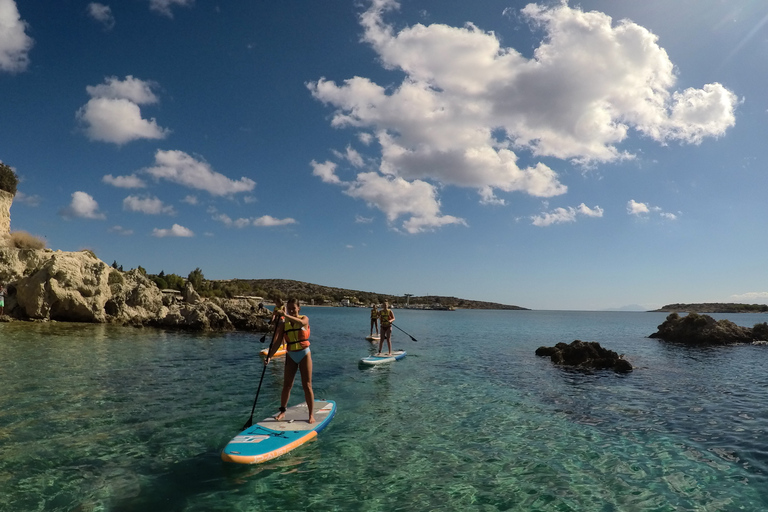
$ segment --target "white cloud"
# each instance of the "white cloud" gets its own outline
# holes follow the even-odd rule
[[[191,195],[187,195],[183,200],[182,198],[182,202],[192,205],[197,205],[198,203],[198,198],[195,196]]]
[[[627,204],[627,210],[629,214],[639,216],[639,215],[648,214],[650,210],[647,204],[643,203],[637,202],[632,198]]]
[[[125,228],[119,225],[116,225],[106,230],[110,233],[115,233],[122,236],[128,236],[133,234],[134,232],[133,230]]]
[[[275,218],[269,215],[265,215],[252,220],[253,226],[260,227],[268,227],[288,225],[296,223],[296,220],[290,217],[282,219]]]
[[[154,215],[160,214],[175,215],[176,213],[173,207],[169,205],[165,205],[159,198],[153,197],[149,197],[127,196],[123,201],[123,209],[128,211],[139,212]]]
[[[133,174],[125,176],[113,176],[110,174],[103,176],[102,181],[110,185],[120,188],[146,188],[146,183],[142,179]]]
[[[153,89],[157,88],[158,84],[152,81],[145,81],[128,75],[123,81],[114,76],[105,78],[105,83],[94,86],[86,86],[86,90],[92,98],[115,99],[124,99],[129,101],[138,105],[153,104],[159,103],[159,98],[154,94]]]
[[[29,53],[35,41],[25,33],[28,25],[25,21],[21,20],[19,12],[14,0],[0,0],[0,71],[5,71],[11,73],[21,72],[27,70],[29,63]]]
[[[333,184],[340,184],[341,182],[340,178],[335,173],[337,166],[334,162],[328,161],[321,163],[312,160],[310,163],[313,169],[312,174],[319,177],[323,182]]]
[[[748,293],[732,295],[731,298],[732,301],[740,303],[768,303],[768,292],[748,292]]]
[[[410,233],[416,233],[430,230],[444,225],[453,224],[467,225],[464,220],[453,216],[440,214],[440,204],[436,196],[435,188],[428,183],[420,180],[408,181],[402,178],[388,178],[373,172],[359,173],[356,181],[348,185],[345,193],[350,196],[361,199],[385,213],[390,224],[402,216],[410,216],[403,223],[403,228]]]
[[[205,191],[215,196],[224,196],[253,190],[256,184],[253,180],[243,177],[239,180],[232,180],[221,174],[214,171],[208,163],[197,159],[181,151],[175,150],[166,151],[158,150],[155,155],[155,166],[143,170],[156,179],[162,179],[191,188]]]
[[[150,10],[154,11],[169,18],[173,18],[173,14],[170,8],[175,5],[185,7],[189,7],[193,5],[194,1],[192,0],[150,0]]]
[[[16,194],[14,197],[14,202],[25,204],[34,207],[39,206],[43,199],[38,195],[28,195],[22,192],[17,190]]]
[[[72,194],[72,200],[69,206],[65,207],[59,212],[63,217],[68,218],[105,219],[106,217],[103,213],[99,212],[99,207],[97,202],[87,193],[81,191],[77,191]]]
[[[323,78],[307,84],[312,96],[335,109],[331,125],[373,134],[381,149],[379,172],[409,181],[421,180],[477,189],[484,204],[504,204],[497,192],[520,192],[544,198],[567,193],[556,172],[543,162],[519,167],[517,151],[525,151],[535,157],[552,157],[588,165],[634,157],[618,147],[633,131],[662,143],[673,140],[698,144],[704,137],[718,137],[735,123],[736,96],[717,82],[699,88],[675,91],[674,66],[652,32],[628,20],[615,22],[601,12],[585,12],[561,2],[551,8],[530,4],[520,11],[523,17],[542,30],[544,35],[531,59],[502,44],[498,37],[469,23],[462,27],[417,24],[398,29],[383,20],[387,12],[400,6],[395,0],[374,0],[360,19],[364,30],[363,40],[372,46],[385,68],[404,72],[403,82],[388,88],[360,75],[338,84]],[[315,167],[315,173],[327,182],[338,183],[335,172]]]
[[[582,216],[598,218],[603,216],[603,209],[598,206],[594,208],[589,208],[583,202],[577,207],[557,208],[551,212],[546,212],[536,216],[531,217],[533,226],[546,227],[555,224],[575,222],[578,216]]]
[[[218,213],[213,215],[213,219],[223,223],[224,224],[229,227],[241,228],[249,226],[258,227],[270,227],[288,225],[297,223],[296,219],[290,218],[278,219],[268,215],[256,218],[239,218],[234,220],[225,214],[221,213],[221,214]]]
[[[355,216],[355,223],[359,223],[366,224],[372,223],[374,219],[368,217],[364,217],[359,214]]]
[[[163,229],[155,228],[152,233],[152,236],[160,238],[167,237],[193,237],[194,233],[189,229],[178,224],[173,224],[170,229]]]
[[[111,30],[115,24],[115,19],[110,7],[96,2],[91,2],[87,7],[88,14],[95,20],[102,24],[106,30]]]
[[[155,119],[143,119],[139,105],[157,103],[159,100],[152,90],[157,86],[154,82],[137,79],[129,75],[122,81],[114,77],[107,77],[104,84],[85,87],[92,99],[77,111],[76,116],[85,126],[85,132],[89,139],[121,145],[134,140],[143,139],[163,139],[171,132],[157,125]]]
[[[657,214],[661,217],[667,220],[677,220],[677,215],[673,213],[663,211],[661,207],[655,206],[645,203],[638,202],[633,199],[627,202],[627,213],[640,218],[645,218],[652,214]]]

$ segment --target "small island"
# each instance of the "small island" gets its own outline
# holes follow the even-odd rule
[[[670,313],[674,312],[715,313],[768,313],[768,305],[764,304],[717,303],[692,303],[690,304],[678,303],[666,305],[659,309],[651,311],[654,312],[666,312]]]

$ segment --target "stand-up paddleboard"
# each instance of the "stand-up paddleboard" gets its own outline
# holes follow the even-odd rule
[[[366,340],[374,342],[378,342],[380,340],[380,336],[378,335],[370,335],[365,337]]]
[[[283,356],[287,353],[286,345],[281,345],[278,349],[273,355],[273,357]],[[265,358],[266,358],[269,352],[269,347],[260,351],[260,355]]]
[[[230,441],[221,452],[221,457],[223,461],[244,464],[257,464],[273,459],[291,451],[311,440],[330,423],[336,411],[336,403],[331,400],[316,400],[314,404],[314,414],[316,422],[312,424],[307,423],[308,415],[307,404],[303,403],[287,408],[284,418],[279,421],[270,416],[241,432]]]
[[[406,352],[401,350],[397,350],[392,352],[392,356],[388,356],[387,353],[381,353],[371,356],[363,358],[360,361],[361,364],[368,365],[375,365],[393,362],[402,359],[406,356]]]

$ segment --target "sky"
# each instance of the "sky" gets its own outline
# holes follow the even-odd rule
[[[185,276],[198,267],[207,279],[280,278],[385,294],[444,295],[545,310],[598,310],[633,306],[650,310],[670,303],[711,302],[767,303],[768,143],[768,3],[761,0],[606,0],[520,2],[512,0],[343,0],[300,2],[177,0],[80,1],[0,0],[0,159],[21,178],[11,212],[11,230],[32,233],[56,251],[92,250],[106,263]]]

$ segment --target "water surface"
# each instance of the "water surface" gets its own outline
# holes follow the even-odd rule
[[[751,345],[694,349],[647,338],[666,317],[664,313],[508,311],[396,311],[397,323],[419,342],[394,329],[395,348],[408,351],[406,359],[384,367],[360,368],[359,359],[373,352],[368,341],[369,310],[362,308],[304,308],[311,321],[315,396],[337,400],[339,413],[318,439],[275,461],[255,467],[221,463],[218,452],[248,419],[261,371],[258,336],[241,333],[203,335],[97,325],[0,323],[0,511],[235,511],[244,510],[413,511],[437,510],[594,511],[768,510],[768,347]],[[637,369],[629,375],[566,371],[533,354],[537,347],[575,340],[594,341],[625,356]],[[283,363],[269,365],[256,408],[256,420],[277,412]],[[768,320],[765,314],[711,315],[748,326]],[[297,384],[290,404],[303,400]]]

